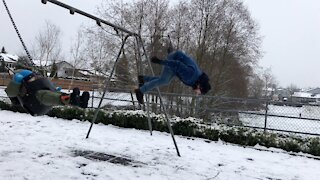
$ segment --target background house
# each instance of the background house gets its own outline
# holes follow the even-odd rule
[[[15,68],[19,57],[17,55],[13,55],[5,53],[0,53],[0,62],[4,62],[6,64],[4,65],[14,70]]]
[[[317,95],[318,94],[320,94],[320,88],[314,88],[316,89],[312,89],[307,91],[306,92]]]
[[[304,103],[315,104],[320,104],[320,88],[317,88],[302,92],[295,92],[292,96],[292,101],[295,102]]]
[[[290,99],[291,95],[289,90],[288,89],[280,88],[278,89],[277,89],[275,93],[277,96],[279,101],[288,101],[286,100]]]
[[[311,95],[313,94],[306,92],[294,92],[294,94],[292,96],[292,100],[293,102],[306,103],[311,103],[316,102],[316,100],[314,96]]]
[[[62,62],[56,62],[54,65],[56,69],[56,77],[61,78],[68,79],[72,79],[89,81],[102,82],[108,77],[108,73],[102,73],[97,71],[84,69],[77,69],[72,65],[69,63],[65,61],[60,61]],[[49,71],[51,71],[53,65],[51,65],[46,68]]]
[[[74,68],[75,70],[74,66],[69,63],[65,61],[63,61],[55,63],[56,69],[56,74],[57,72],[56,76],[59,78],[70,78],[72,77],[74,73]],[[47,69],[51,70],[52,68],[52,66],[48,66],[50,67]]]

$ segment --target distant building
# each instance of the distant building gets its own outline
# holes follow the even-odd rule
[[[74,76],[74,68],[75,70],[74,66],[69,63],[65,61],[63,61],[59,62],[55,63],[55,64],[57,68],[57,77],[62,78],[66,78]],[[50,67],[49,69],[51,69]]]
[[[314,88],[316,89],[309,90],[305,92],[295,92],[292,96],[292,100],[293,102],[306,103],[314,104],[317,103],[315,104],[320,104],[320,88]]]
[[[14,70],[18,61],[18,57],[19,58],[17,55],[13,55],[5,53],[0,53],[0,61],[2,61],[3,60],[6,66]]]
[[[57,75],[55,75],[59,78],[70,79],[82,80],[89,81],[103,82],[108,76],[108,74],[106,74],[92,70],[81,69],[77,69],[72,65],[69,63],[65,61],[63,61],[55,63],[57,70]],[[51,65],[46,68],[50,71],[52,67],[52,65]]]
[[[314,95],[319,94],[320,94],[320,88],[314,88],[316,89],[312,89],[305,92],[307,92],[312,94],[316,94]]]
[[[105,79],[109,77],[109,73],[104,73],[93,70],[81,69],[76,69],[73,65],[66,61],[55,62],[56,68],[56,76],[59,78],[70,79],[81,80],[90,81],[94,81],[98,83],[102,83],[106,80]],[[13,55],[5,53],[0,53],[0,61],[1,63],[2,59],[6,66],[14,70],[18,62],[19,57],[17,55]],[[50,61],[50,64],[46,66],[44,61],[38,60],[34,59],[36,60],[32,60],[35,66],[47,71],[49,76],[52,69],[52,65]],[[113,77],[111,81],[115,81],[116,77]]]
[[[292,101],[294,102],[305,103],[316,102],[316,100],[313,96],[312,98],[312,94],[307,92],[294,92],[294,94],[292,96]]]
[[[278,90],[277,88],[275,92],[275,96],[276,96],[278,97],[273,99],[278,99],[278,101],[286,101],[290,98],[291,94],[290,96],[290,91],[286,89],[280,88]]]

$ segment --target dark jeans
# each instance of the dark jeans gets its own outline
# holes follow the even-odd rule
[[[171,81],[175,75],[173,71],[171,70],[169,66],[163,66],[162,72],[160,76],[155,77],[151,76],[144,76],[144,84],[140,89],[141,92],[144,93],[153,89],[161,86],[170,84]]]

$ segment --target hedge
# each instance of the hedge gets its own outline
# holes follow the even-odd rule
[[[208,140],[215,141],[221,140],[225,142],[237,144],[244,146],[249,146],[262,145],[260,146],[279,148],[289,152],[302,152],[317,156],[320,156],[320,141],[319,137],[306,137],[263,132],[255,129],[240,127],[230,127],[223,125],[217,125],[217,124],[209,126],[201,123],[201,121],[196,121],[192,119],[181,119],[177,118],[172,120],[172,128],[175,134],[184,136],[208,139]],[[106,125],[111,124],[119,127],[140,129],[145,130],[149,130],[147,115],[142,111],[112,111],[100,110],[95,123],[102,123]],[[82,109],[74,107],[54,107],[47,115],[51,117],[55,117],[68,120],[77,119],[83,121],[92,121],[95,111],[94,109]],[[150,116],[153,130],[164,132],[169,132],[166,121],[163,115],[156,115],[152,113]],[[0,100],[0,109],[18,112],[24,112],[22,108],[11,106],[11,105]]]

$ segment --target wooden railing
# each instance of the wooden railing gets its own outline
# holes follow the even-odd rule
[[[99,84],[100,83],[89,81],[76,80],[66,79],[53,79],[52,81],[55,85],[60,87],[63,89],[73,89],[74,87],[78,87],[80,90],[85,91],[90,91],[94,89],[98,89],[101,86],[103,86],[103,82]],[[0,86],[7,86],[11,79],[11,77],[7,76],[0,76]]]

